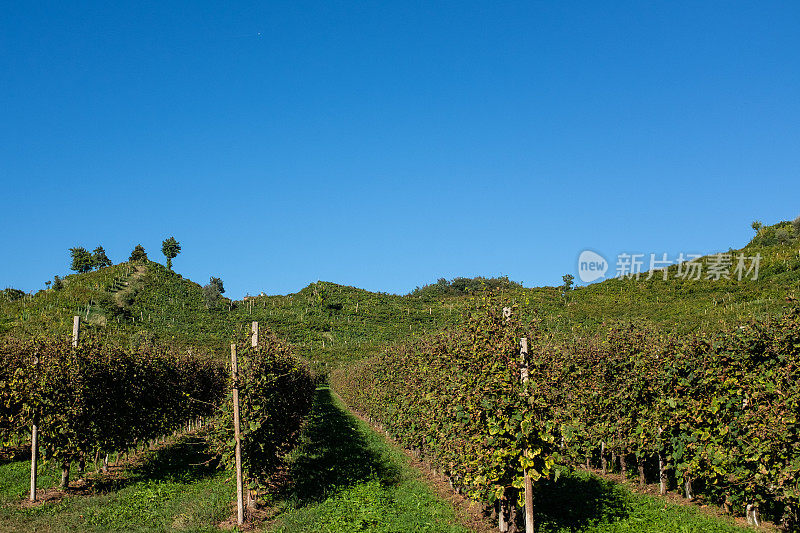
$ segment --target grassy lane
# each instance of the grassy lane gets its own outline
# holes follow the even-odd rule
[[[348,413],[327,388],[318,389],[310,423],[304,435],[303,442],[293,455],[291,466],[293,485],[278,504],[284,511],[267,531],[346,533],[358,531],[387,532],[466,532],[464,528],[456,524],[455,513],[447,503],[440,501],[420,479],[420,474],[410,467],[405,456],[364,424]]]
[[[582,470],[566,473],[556,482],[550,481],[539,484],[535,497],[537,533],[614,532],[661,533],[665,532],[698,533],[704,532],[723,533],[745,532],[754,530],[737,526],[733,518],[703,513],[696,505],[681,505],[662,498],[633,493],[623,485],[606,480]]]
[[[32,508],[22,508],[17,504],[26,494],[30,464],[29,460],[0,464],[0,531],[52,532],[153,531],[179,530],[184,531],[217,531],[215,525],[230,515],[231,493],[230,473],[215,471],[213,467],[203,463],[208,459],[204,442],[196,437],[188,436],[168,448],[147,453],[144,461],[124,473],[122,477],[108,480],[105,486],[97,487],[99,494],[88,496],[72,495],[53,503],[48,502]],[[43,469],[40,487],[53,486],[58,480],[58,472],[51,467]]]

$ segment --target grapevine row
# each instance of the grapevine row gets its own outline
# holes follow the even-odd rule
[[[502,508],[506,501],[521,507],[525,469],[534,482],[552,475],[554,465],[609,465],[613,460],[627,475],[638,469],[643,481],[653,472],[665,487],[679,487],[690,499],[701,495],[757,522],[759,512],[797,528],[800,493],[800,318],[797,309],[789,309],[780,319],[744,324],[723,333],[677,337],[636,324],[611,327],[604,335],[565,342],[554,340],[534,324],[520,325],[515,311],[505,317],[498,302],[489,301],[481,310],[470,312],[464,328],[397,346],[383,354],[333,373],[332,384],[347,403],[382,425],[407,448],[421,450],[461,490],[475,500]],[[521,383],[520,339],[528,338],[527,384]]]

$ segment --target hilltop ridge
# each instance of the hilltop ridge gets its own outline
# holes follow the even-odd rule
[[[613,321],[644,320],[666,328],[687,331],[771,316],[800,293],[800,230],[786,220],[773,225],[761,227],[749,243],[739,250],[729,249],[731,265],[726,276],[694,279],[679,275],[682,266],[674,265],[651,276],[646,272],[637,277],[615,278],[565,291],[562,286],[525,288],[503,277],[487,284],[487,279],[440,281],[403,296],[375,292],[324,281],[312,283],[293,294],[256,296],[236,301],[220,296],[210,298],[202,286],[152,261],[125,262],[91,272],[65,276],[61,290],[48,289],[29,296],[5,291],[0,299],[0,334],[21,336],[69,334],[73,315],[80,315],[88,326],[123,344],[135,345],[160,343],[195,349],[223,352],[227,344],[252,321],[259,321],[293,344],[300,354],[327,363],[361,357],[410,335],[420,335],[456,324],[485,287],[516,304],[525,319],[539,321],[544,328],[562,336],[590,333]],[[732,266],[739,254],[760,257],[757,278],[736,276]],[[713,255],[698,260],[707,263]]]

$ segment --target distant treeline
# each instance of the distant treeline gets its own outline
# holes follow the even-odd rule
[[[514,288],[522,288],[521,284],[511,280],[506,276],[488,278],[481,276],[471,278],[457,277],[449,281],[445,278],[441,278],[435,283],[417,287],[410,294],[413,296],[456,296],[468,294],[483,290],[492,290]]]

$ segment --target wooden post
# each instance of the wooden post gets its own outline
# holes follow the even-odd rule
[[[659,450],[658,455],[659,479],[659,484],[660,494],[662,495],[666,494],[667,486],[666,461],[662,450]],[[664,429],[659,427],[659,437]]]
[[[253,320],[252,325],[252,329],[251,346],[255,349],[258,345],[258,337],[259,329],[258,322]]]
[[[236,348],[236,344],[231,344],[231,367],[233,383],[233,403],[234,421],[235,443],[236,493],[237,491],[237,524],[244,524],[243,488],[242,468],[241,459],[241,446],[240,423],[238,385],[238,372]]]
[[[498,517],[498,530],[502,533],[507,533],[509,529],[506,514],[507,500],[503,499],[498,501],[498,510],[499,508]]]
[[[625,449],[621,454],[620,457],[620,464],[621,474],[624,482],[625,481],[627,480],[627,454]]]
[[[526,533],[534,533],[533,499],[532,488],[532,481],[526,470],[524,473],[525,507],[524,511],[525,515],[525,529]],[[528,355],[528,338],[520,338],[520,345],[521,380],[525,388],[529,378],[529,374],[527,361]]]
[[[38,417],[34,412],[31,434],[31,461],[30,484],[30,494],[29,498],[31,502],[36,502],[37,476],[38,443]],[[39,361],[38,356],[34,356],[34,372],[38,372]]]
[[[602,474],[605,475],[607,472],[606,450],[605,445],[605,441],[601,441],[600,452],[600,457]]]
[[[64,461],[61,466],[62,473],[60,486],[65,489],[69,487],[69,483],[70,461]],[[80,316],[76,315],[73,319],[72,346],[77,348],[80,335]]]
[[[74,316],[73,318],[72,347],[77,347],[79,339],[80,331],[80,316]]]

